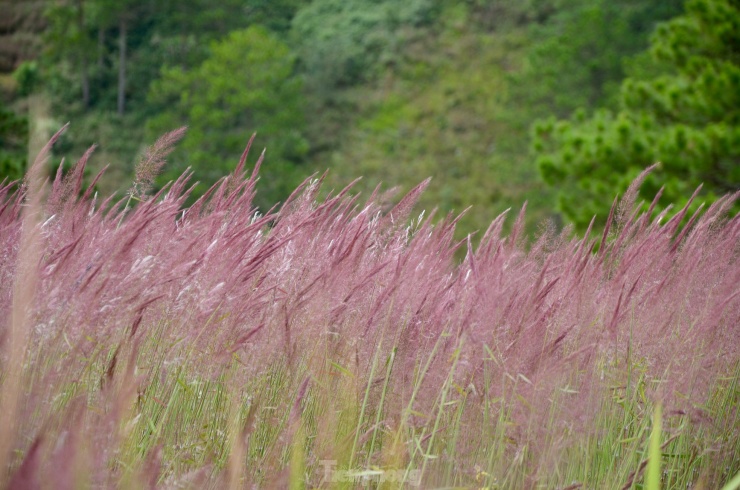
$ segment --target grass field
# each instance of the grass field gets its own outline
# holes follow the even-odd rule
[[[148,186],[181,133],[173,132],[160,139],[139,162],[136,179],[128,195],[103,199],[81,185],[85,159],[50,184],[43,184],[43,153],[23,184],[0,187],[0,322],[3,353],[0,392],[0,452],[3,488],[493,488],[740,489],[740,266],[740,218],[725,215],[737,196],[727,196],[695,216],[657,211],[634,203],[640,178],[614,206],[607,228],[581,238],[546,227],[532,240],[524,236],[524,209],[505,238],[500,235],[506,214],[496,217],[482,236],[454,241],[455,216],[411,215],[426,180],[390,210],[383,213],[376,196],[353,196],[351,186],[318,202],[321,179],[308,180],[280,207],[261,214],[252,207],[258,168],[248,174],[241,164],[192,207],[182,208],[189,189],[187,174],[155,196],[147,195]]]

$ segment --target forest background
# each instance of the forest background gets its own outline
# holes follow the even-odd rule
[[[530,228],[549,218],[558,228],[571,221],[582,232],[595,214],[603,224],[613,200],[646,167],[657,161],[663,162],[642,187],[649,199],[663,186],[663,202],[684,203],[698,184],[704,185],[694,207],[740,187],[740,1],[731,0],[220,0],[0,0],[0,178],[21,179],[29,158],[65,121],[73,124],[55,148],[56,165],[62,157],[71,166],[91,144],[99,145],[88,166],[88,182],[103,166],[110,166],[97,185],[102,194],[129,189],[135,165],[145,147],[166,131],[187,125],[189,129],[157,184],[161,186],[191,166],[200,184],[193,197],[234,168],[251,134],[257,132],[256,146],[267,149],[256,202],[264,211],[287,196],[306,176],[329,169],[327,188],[339,188],[362,175],[355,189],[368,195],[382,181],[385,189],[398,186],[402,194],[428,176],[434,178],[418,207],[446,214],[472,207],[461,220],[458,234],[484,229],[496,214],[527,201]],[[260,151],[250,153],[252,165]]]

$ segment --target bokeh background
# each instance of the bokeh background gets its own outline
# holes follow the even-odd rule
[[[49,172],[63,159],[70,166],[92,143],[99,146],[88,167],[88,181],[106,164],[109,168],[97,185],[100,193],[125,195],[141,152],[161,134],[184,125],[190,128],[157,183],[160,187],[190,166],[199,182],[194,198],[235,167],[252,132],[258,133],[249,164],[267,147],[256,203],[265,209],[285,198],[295,186],[311,174],[329,169],[325,190],[340,188],[361,175],[357,190],[367,195],[379,184],[401,191],[391,201],[430,175],[433,179],[419,206],[445,214],[471,207],[460,223],[459,234],[485,229],[495,215],[528,202],[530,232],[547,219],[557,228],[571,222],[582,232],[594,215],[603,224],[613,200],[641,170],[655,162],[663,162],[641,189],[647,201],[664,185],[660,206],[685,203],[699,183],[704,185],[694,207],[740,187],[740,3],[736,0],[95,0],[0,0],[0,178],[21,179],[29,160],[52,133],[69,120],[72,125],[55,149]]]

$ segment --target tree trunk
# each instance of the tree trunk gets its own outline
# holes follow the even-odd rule
[[[84,109],[88,109],[90,101],[90,89],[88,69],[87,48],[87,43],[84,43],[80,48],[80,54],[82,85],[82,96]],[[85,31],[84,20],[83,0],[78,0],[78,27],[81,33]]]
[[[105,32],[103,27],[98,27],[98,42],[97,61],[98,69],[102,71],[104,64],[105,36]]]
[[[83,103],[84,109],[88,109],[90,105],[90,89],[87,57],[83,53],[81,62],[82,66],[81,68],[82,74],[82,93]]]
[[[119,22],[119,62],[118,85],[117,110],[119,115],[123,115],[125,110],[126,69],[126,47],[127,27],[125,18],[121,18]]]

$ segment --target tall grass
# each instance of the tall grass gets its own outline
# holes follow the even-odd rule
[[[152,197],[147,194],[152,177],[182,132],[165,135],[144,157],[130,194],[101,200],[81,183],[87,154],[64,176],[60,171],[48,190],[34,183],[43,162],[36,163],[27,184],[5,183],[0,189],[0,316],[3,350],[0,401],[8,414],[1,420],[5,488],[136,488],[353,487],[618,488],[719,488],[739,472],[740,336],[740,218],[725,216],[738,194],[722,198],[705,211],[688,217],[685,208],[666,221],[667,212],[642,211],[633,201],[642,176],[616,205],[600,239],[572,238],[569,228],[558,234],[547,227],[530,243],[523,237],[524,209],[507,237],[500,236],[505,215],[498,216],[478,240],[454,241],[455,216],[410,215],[427,180],[385,213],[374,194],[364,201],[347,188],[318,201],[321,178],[305,181],[284,204],[261,214],[252,206],[259,165],[250,173],[245,171],[246,152],[236,169],[193,205],[185,208],[190,172]]]

